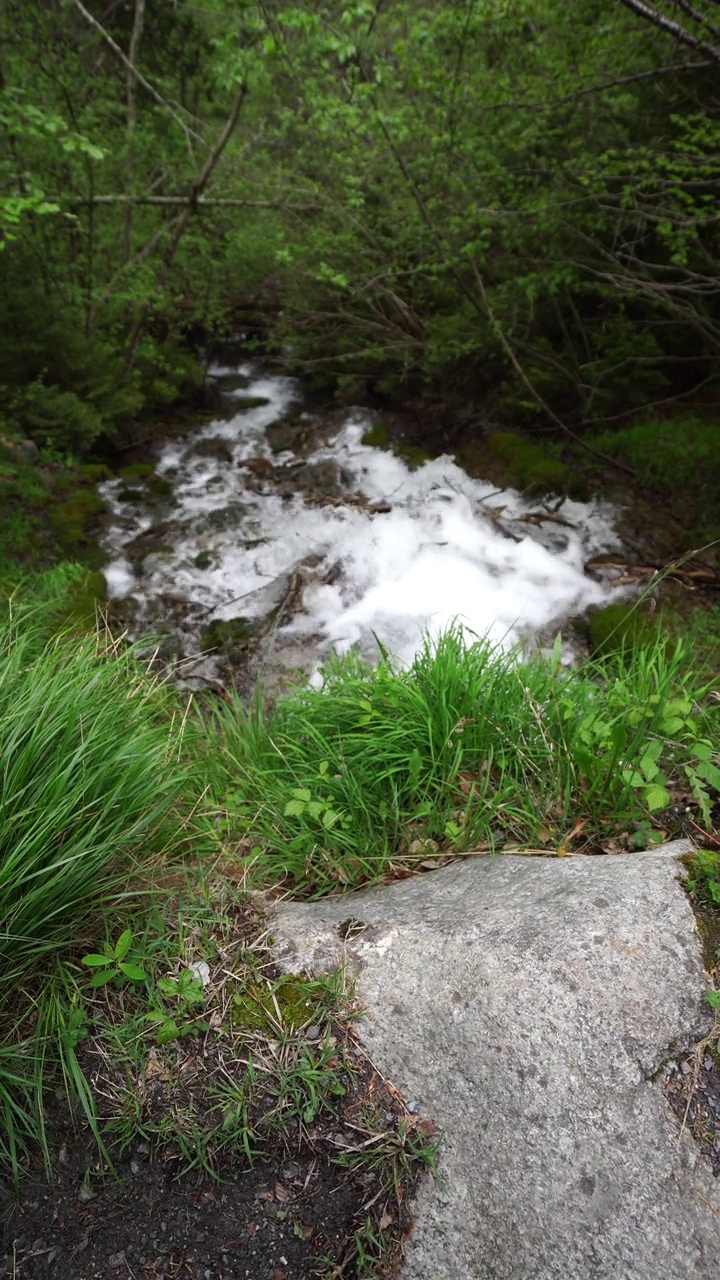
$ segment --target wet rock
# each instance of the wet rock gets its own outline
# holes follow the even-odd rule
[[[37,446],[31,439],[12,439],[0,434],[0,448],[17,461],[32,465],[40,462],[40,452]]]
[[[237,464],[243,469],[248,471],[254,475],[263,476],[269,476],[273,474],[275,470],[274,464],[268,459],[260,456],[243,459]]]
[[[238,661],[243,657],[252,641],[260,635],[264,627],[264,619],[239,616],[231,619],[222,620],[216,619],[209,623],[201,633],[200,646],[204,653],[216,651],[230,661]]]
[[[233,407],[235,412],[249,412],[255,409],[264,407],[271,403],[267,397],[261,396],[237,396],[233,395]]]
[[[706,983],[693,914],[680,886],[675,855],[688,847],[679,842],[663,851],[602,858],[481,857],[364,894],[279,907],[271,926],[282,962],[290,972],[327,970],[343,963],[355,978],[358,997],[367,1013],[357,1029],[377,1067],[442,1130],[441,1183],[424,1182],[415,1203],[416,1219],[403,1271],[404,1280],[530,1280],[581,1280],[621,1276],[628,1280],[716,1280],[717,1224],[720,1219],[720,1185],[667,1104],[658,1074],[673,1048],[688,1047],[707,1032],[712,1015],[704,999]],[[337,926],[352,915],[368,926],[357,936],[339,939]]]
[[[195,441],[191,451],[194,456],[212,458],[229,463],[233,462],[233,451],[230,443],[222,437],[207,437]]]
[[[216,386],[220,392],[227,394],[246,389],[251,385],[252,379],[248,375],[238,372],[216,375],[211,375],[211,384]]]
[[[171,480],[165,477],[153,475],[147,482],[149,493],[152,498],[159,501],[164,500],[168,501],[173,499],[174,495],[174,486]]]
[[[196,567],[202,570],[207,570],[216,567],[219,562],[218,554],[206,549],[200,551],[194,558],[193,562]]]
[[[154,627],[159,623],[166,622],[174,626],[181,624],[196,610],[198,606],[190,602],[184,594],[177,592],[170,593],[168,592],[149,597],[147,601],[147,620]]]
[[[216,532],[223,532],[237,528],[248,513],[249,509],[247,505],[240,502],[235,502],[207,513],[204,518],[204,528]]]
[[[136,574],[144,576],[151,575],[161,569],[164,562],[175,554],[175,548],[169,544],[160,544],[150,553],[140,561],[136,563],[135,568]]]
[[[181,527],[171,522],[162,521],[156,524],[129,542],[125,549],[125,553],[135,572],[141,572],[144,561],[153,554],[165,556],[173,552],[173,540],[181,533]]]
[[[343,492],[343,488],[340,469],[336,461],[326,460],[307,464],[293,473],[292,482],[296,490],[325,497],[340,497]]]
[[[278,453],[290,451],[298,453],[308,441],[312,426],[311,419],[297,411],[291,411],[265,428],[265,434],[273,453]]]
[[[132,635],[137,634],[142,612],[141,602],[134,596],[112,597],[104,607],[110,630],[114,635],[121,635],[127,632]]]

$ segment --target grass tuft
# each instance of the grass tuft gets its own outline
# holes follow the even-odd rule
[[[16,1169],[19,1148],[31,1133],[43,1141],[42,1086],[50,1059],[61,1067],[76,1096],[82,1095],[74,1054],[74,1027],[64,1022],[67,1000],[58,996],[59,974],[85,936],[91,939],[103,930],[102,915],[138,887],[137,878],[171,854],[176,860],[191,841],[208,843],[196,813],[203,783],[189,752],[183,753],[183,718],[160,683],[151,679],[130,648],[115,645],[105,636],[45,638],[45,628],[57,597],[50,589],[35,607],[15,599],[0,624],[0,1023],[7,1035],[0,1047],[0,1100],[6,1119],[0,1150]]]
[[[226,811],[229,831],[245,842],[256,875],[315,896],[370,882],[465,851],[541,845],[548,853],[574,853],[615,836],[652,842],[653,828],[663,831],[676,787],[683,785],[706,810],[718,786],[716,705],[707,700],[707,683],[692,672],[681,644],[670,650],[664,639],[636,651],[628,664],[622,653],[569,672],[552,660],[522,660],[483,642],[469,643],[458,627],[428,642],[407,671],[397,671],[386,658],[372,670],[353,657],[332,660],[324,670],[322,688],[294,691],[267,713],[260,699],[248,711],[236,697],[217,710],[209,732],[214,792]]]

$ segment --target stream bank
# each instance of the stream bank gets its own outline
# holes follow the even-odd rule
[[[304,402],[300,384],[245,364],[211,368],[222,411],[216,418],[159,445],[150,461],[135,463],[98,489],[109,510],[102,536],[112,620],[133,635],[151,632],[160,637],[160,654],[186,682],[202,687],[231,673],[248,687],[258,678],[271,690],[297,672],[305,678],[331,653],[353,649],[371,660],[380,646],[405,662],[414,655],[426,630],[437,633],[457,618],[474,634],[488,634],[499,644],[549,645],[561,624],[579,645],[582,630],[572,621],[617,597],[616,566],[605,566],[602,555],[621,554],[617,508],[608,502],[552,495],[550,481],[560,479],[561,463],[520,491],[496,480],[473,474],[447,453],[431,458],[412,443],[394,438],[379,415],[365,409],[315,409]]]

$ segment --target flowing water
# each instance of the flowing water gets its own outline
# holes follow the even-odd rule
[[[508,646],[519,640],[546,642],[564,621],[610,599],[611,589],[590,578],[583,567],[588,558],[619,545],[609,504],[529,498],[470,477],[447,455],[413,468],[398,455],[362,443],[372,419],[364,410],[322,416],[302,411],[300,389],[291,379],[259,375],[250,365],[210,370],[224,394],[225,415],[159,447],[153,479],[108,482],[102,490],[111,510],[105,535],[109,595],[123,606],[131,631],[174,630],[183,655],[198,654],[215,624],[241,618],[258,632],[271,619],[274,651],[286,654],[283,663],[313,669],[331,649],[378,654],[376,637],[403,662],[411,658],[426,631],[437,632],[456,619],[473,632]]]

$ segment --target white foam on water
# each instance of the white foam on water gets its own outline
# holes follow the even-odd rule
[[[112,557],[106,573],[110,595],[183,597],[204,610],[204,620],[263,616],[282,596],[290,575],[311,556],[314,566],[303,573],[302,609],[283,630],[313,639],[319,657],[330,647],[342,652],[352,647],[377,653],[374,634],[401,660],[410,660],[427,630],[435,634],[456,620],[477,635],[488,635],[503,646],[546,633],[567,618],[610,598],[610,590],[588,577],[582,566],[590,556],[619,545],[609,505],[565,501],[552,513],[564,522],[525,523],[522,518],[543,508],[541,502],[469,477],[450,456],[435,459],[411,471],[401,457],[361,444],[368,418],[352,413],[331,443],[308,455],[307,463],[335,463],[348,496],[391,507],[377,514],[360,505],[309,505],[298,492],[284,500],[262,476],[252,484],[242,459],[268,458],[277,466],[294,461],[291,454],[272,457],[264,429],[284,413],[298,392],[290,379],[257,378],[238,395],[267,397],[269,404],[211,424],[163,448],[155,470],[173,482],[176,506],[165,513],[173,554],[149,556],[141,577],[134,576],[126,545],[153,523],[147,506],[120,501],[118,481],[103,486],[115,517],[105,540]],[[218,460],[194,452],[199,442],[211,439],[225,442],[233,458]],[[204,551],[211,559],[211,568],[197,567],[196,558]]]

